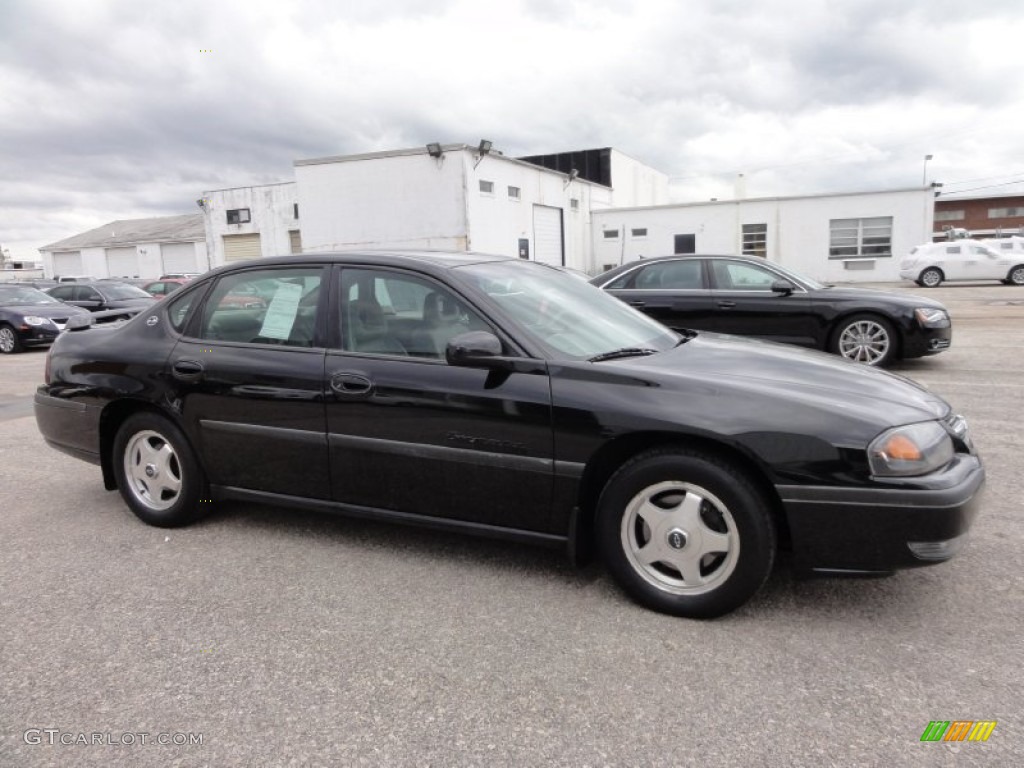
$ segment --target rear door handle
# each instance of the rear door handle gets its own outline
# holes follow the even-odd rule
[[[349,398],[366,397],[373,393],[373,385],[372,380],[362,374],[343,372],[332,374],[330,381],[331,390],[338,396]]]
[[[184,381],[194,381],[200,379],[204,372],[204,367],[201,362],[192,360],[179,360],[172,365],[172,375],[177,379]]]
[[[632,300],[627,302],[631,306],[637,308],[641,308],[645,306],[645,302],[640,300]]]
[[[717,306],[722,309],[730,309],[736,307],[736,301],[731,301],[722,300],[717,302]]]

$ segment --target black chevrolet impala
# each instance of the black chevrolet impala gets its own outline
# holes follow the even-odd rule
[[[711,618],[747,601],[766,580],[780,544],[791,547],[798,572],[872,574],[947,560],[961,548],[985,474],[963,421],[943,399],[902,377],[820,353],[714,333],[674,332],[571,275],[535,263],[480,255],[425,253],[308,254],[236,264],[208,273],[118,328],[86,327],[63,333],[48,355],[46,381],[36,395],[37,423],[50,446],[101,465],[103,479],[143,521],[160,527],[188,524],[224,500],[291,505],[563,547],[579,561],[596,545],[615,578],[632,597],[651,608],[683,616]],[[260,295],[256,306],[233,299]]]

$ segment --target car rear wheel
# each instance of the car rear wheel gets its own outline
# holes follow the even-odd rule
[[[4,354],[11,354],[23,351],[23,345],[15,329],[8,324],[0,324],[0,351]]]
[[[921,273],[918,281],[921,286],[932,288],[937,287],[942,283],[944,276],[940,269],[934,268],[928,268]]]
[[[142,520],[148,524],[160,527],[176,527],[192,522],[202,516],[203,499],[207,494],[207,482],[183,433],[167,419],[152,413],[138,413],[128,418],[117,432],[114,442],[113,465],[119,490],[128,507]]]
[[[856,315],[841,322],[834,332],[831,341],[831,351],[847,359],[868,364],[872,366],[883,366],[892,360],[897,351],[897,342],[893,325],[883,318],[873,315]]]
[[[759,590],[773,567],[776,545],[775,530],[766,498],[742,471],[722,460],[696,451],[659,449],[642,454],[619,468],[601,494],[597,514],[597,540],[608,568],[621,587],[640,604],[671,615],[694,618],[712,618],[728,613],[748,601]]]
[[[1009,272],[1007,278],[1007,283],[1018,286],[1024,286],[1024,264],[1013,267]]]

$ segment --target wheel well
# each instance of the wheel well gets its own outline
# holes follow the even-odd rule
[[[101,464],[104,486],[108,490],[115,490],[117,486],[113,466],[113,445],[115,437],[122,424],[132,415],[142,412],[150,412],[162,416],[166,416],[160,409],[145,402],[133,400],[119,400],[108,404],[104,409],[100,418],[100,452]]]
[[[587,560],[592,548],[594,529],[593,524],[599,498],[612,475],[624,464],[634,457],[648,450],[673,446],[700,451],[730,463],[744,471],[768,500],[780,542],[789,545],[789,530],[782,502],[764,467],[750,456],[735,448],[712,439],[696,436],[684,436],[674,433],[649,432],[632,434],[618,438],[601,447],[585,466],[580,483],[578,498],[579,517],[576,528],[576,551],[585,555],[580,559]]]

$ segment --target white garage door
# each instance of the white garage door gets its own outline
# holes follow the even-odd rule
[[[69,275],[81,275],[83,270],[81,255],[79,251],[61,252],[53,254],[53,272],[54,276]]]
[[[225,259],[225,263],[261,257],[260,234],[256,234],[230,235],[223,235]]]
[[[106,248],[107,274],[111,277],[139,277],[139,270],[138,255],[135,247],[128,247],[124,248]]]
[[[161,244],[162,273],[194,273],[198,271],[196,263],[195,248],[194,243],[175,243],[171,244]]]
[[[536,261],[559,266],[564,266],[562,223],[562,209],[555,207],[535,205],[533,206],[534,218],[534,252]]]

